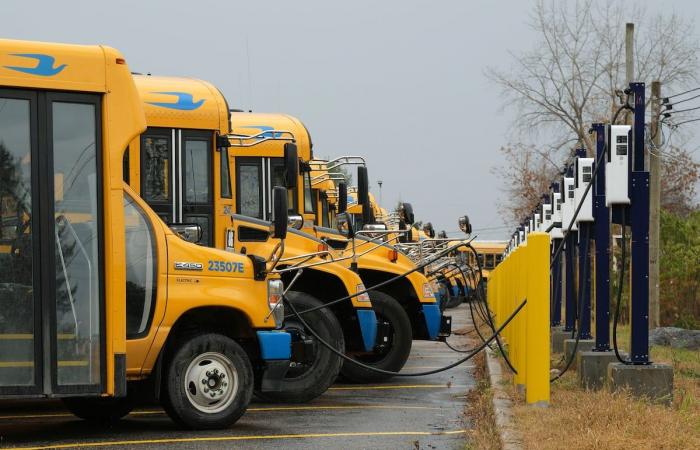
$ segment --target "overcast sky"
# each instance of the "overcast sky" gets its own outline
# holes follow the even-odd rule
[[[372,191],[378,196],[377,180],[383,180],[382,205],[391,209],[399,198],[412,203],[417,219],[433,222],[436,230],[456,231],[456,217],[468,213],[475,230],[503,226],[497,211],[500,181],[489,170],[503,161],[497,149],[508,141],[511,115],[500,111],[499,89],[484,77],[486,66],[508,66],[510,52],[531,48],[536,38],[526,24],[533,1],[328,1],[209,1],[205,0],[69,1],[2,0],[1,38],[111,45],[124,53],[132,70],[160,75],[197,77],[212,82],[222,90],[232,107],[264,112],[284,112],[299,117],[311,132],[316,156],[363,155],[368,160]],[[650,14],[668,8],[694,19],[700,14],[700,0],[656,1],[646,0]],[[505,237],[511,230],[495,229],[479,231],[479,238]]]

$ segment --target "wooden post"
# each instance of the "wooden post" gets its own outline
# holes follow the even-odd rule
[[[659,286],[660,226],[660,161],[658,149],[661,144],[661,131],[659,122],[661,106],[660,90],[661,86],[660,81],[653,81],[651,87],[651,130],[653,146],[653,151],[648,151],[649,158],[650,194],[649,253],[649,329],[659,327],[660,319]]]
[[[626,23],[625,44],[625,59],[626,81],[626,88],[628,88],[630,83],[634,81],[634,23]],[[631,115],[630,111],[625,111],[625,124],[631,125]]]

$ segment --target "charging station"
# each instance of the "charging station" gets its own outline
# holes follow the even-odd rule
[[[649,174],[645,167],[645,84],[641,82],[634,82],[629,84],[629,91],[634,100],[633,108],[634,120],[631,133],[632,147],[629,147],[629,134],[627,139],[628,155],[611,155],[611,165],[615,157],[627,156],[629,180],[628,187],[628,204],[624,203],[624,192],[620,192],[623,225],[629,224],[631,229],[630,258],[631,267],[630,282],[631,319],[630,324],[630,360],[608,365],[608,383],[612,390],[627,389],[637,396],[644,396],[654,400],[670,403],[672,399],[673,371],[671,365],[651,363],[649,356],[649,276],[649,215],[650,211]],[[609,188],[622,190],[622,184],[611,178],[615,176],[613,172],[607,174]],[[615,144],[624,140],[621,133],[616,135]],[[611,197],[609,204],[615,205],[616,200]],[[623,166],[625,160],[621,160],[616,165]]]

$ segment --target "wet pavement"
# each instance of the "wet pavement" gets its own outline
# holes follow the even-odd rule
[[[211,431],[179,431],[163,411],[156,407],[138,409],[114,426],[99,427],[84,422],[61,409],[60,404],[43,402],[9,406],[0,403],[0,448],[178,448],[315,449],[464,449],[470,424],[463,414],[467,392],[474,387],[473,364],[469,362],[445,372],[421,377],[395,378],[386,382],[369,385],[337,384],[312,403],[295,405],[253,402],[244,416],[231,429]],[[421,372],[444,366],[465,355],[455,353],[441,342],[414,341],[411,356],[403,372]],[[471,327],[465,304],[448,312],[453,316],[453,330]],[[449,340],[451,345],[461,347],[470,344],[465,336],[453,335]]]

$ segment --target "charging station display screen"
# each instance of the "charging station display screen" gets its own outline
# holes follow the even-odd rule
[[[628,137],[625,135],[618,135],[616,138],[616,155],[623,155],[621,156],[627,155],[627,147]]]
[[[592,177],[592,167],[590,166],[586,166],[582,168],[583,172],[583,177],[582,175],[583,182],[587,183],[591,181]]]

